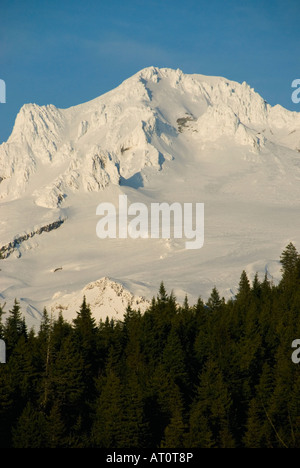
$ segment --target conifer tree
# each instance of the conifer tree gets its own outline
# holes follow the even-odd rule
[[[75,336],[77,342],[81,349],[86,360],[93,359],[96,345],[96,332],[97,328],[96,325],[95,320],[92,316],[91,310],[86,302],[86,298],[84,297],[81,307],[79,312],[77,312],[77,317],[73,320]]]
[[[172,380],[176,383],[181,386],[185,385],[187,382],[187,378],[185,358],[184,352],[179,338],[173,326],[168,337],[163,353],[162,357],[162,361],[167,373],[169,373]]]
[[[295,280],[295,276],[297,271],[297,267],[299,263],[299,254],[296,248],[292,242],[290,242],[282,253],[280,259],[280,260],[282,267],[283,276],[282,280],[284,284],[288,284],[293,281]]]
[[[125,421],[124,406],[124,390],[119,377],[115,374],[114,370],[110,367],[102,385],[96,406],[94,423],[92,429],[92,439],[93,445],[97,448],[123,448],[127,446],[124,443],[124,434],[126,434],[127,429]]]
[[[186,312],[188,312],[190,308],[189,305],[188,297],[186,294],[185,297],[182,309]]]
[[[96,376],[99,365],[98,353],[97,330],[96,322],[92,315],[90,307],[86,304],[86,299],[84,296],[83,302],[77,315],[73,321],[74,343],[81,357],[83,364],[82,372],[83,374],[83,380],[85,387],[85,393],[92,399],[95,390],[94,385],[94,374]]]
[[[159,293],[157,299],[158,303],[166,303],[168,299],[168,297],[166,289],[164,285],[164,282],[161,282],[159,290]]]
[[[256,273],[253,280],[252,288],[251,292],[253,297],[257,300],[259,300],[261,296],[261,284],[259,280],[258,273]]]
[[[124,415],[124,423],[127,429],[123,432],[122,445],[125,447],[149,447],[149,426],[145,410],[145,400],[141,383],[139,381],[139,376],[135,374],[129,375],[124,383],[124,409],[123,407]]]
[[[245,302],[249,301],[250,294],[251,288],[249,280],[245,270],[244,270],[241,275],[240,279],[238,292],[236,297],[238,301],[242,301]]]
[[[45,377],[46,381],[44,386],[47,390],[47,399],[45,402],[42,394],[44,409],[48,411],[49,408],[53,408],[55,405],[61,409],[61,414],[63,422],[71,428],[83,410],[82,405],[82,401],[84,393],[83,362],[81,355],[77,348],[71,335],[63,339],[59,349],[54,350],[49,365],[48,373]]]
[[[216,287],[214,287],[210,296],[207,302],[207,305],[209,309],[211,312],[215,312],[219,310],[223,304],[224,302],[221,298],[219,293]]]
[[[264,447],[264,435],[262,429],[262,421],[264,421],[264,417],[261,405],[257,401],[255,398],[251,401],[248,413],[247,426],[247,430],[243,440],[244,444],[246,448],[252,448],[256,449]]]
[[[61,410],[59,405],[56,401],[51,409],[49,414],[46,418],[45,431],[45,436],[46,442],[45,444],[47,448],[62,448],[66,447],[66,443],[68,443],[66,437],[66,428],[65,424],[62,419]]]
[[[9,368],[5,365],[0,365],[0,448],[11,448],[12,427],[16,421],[19,416],[18,412],[15,407],[14,402],[16,396],[15,393],[15,384],[13,381]]]
[[[231,422],[230,412],[232,405],[232,401],[226,385],[225,384],[222,374],[213,360],[210,360],[207,364],[204,371],[200,376],[200,381],[197,392],[191,412],[190,419],[189,436],[188,440],[192,448],[232,448],[234,445],[234,439],[231,433],[230,420]]]
[[[23,317],[20,309],[20,305],[16,299],[13,306],[13,308],[9,311],[9,315],[6,320],[4,332],[4,337],[6,344],[7,353],[8,357],[17,343],[21,336],[27,337],[27,328],[25,323],[25,319]]]
[[[274,432],[272,427],[268,418],[270,402],[274,390],[273,375],[273,370],[267,362],[265,362],[261,374],[259,383],[256,388],[255,396],[250,403],[247,419],[245,436],[244,437],[244,443],[247,448],[270,448],[273,446]]]
[[[174,397],[172,406],[171,407],[171,414],[169,423],[166,427],[164,432],[164,436],[162,442],[162,448],[174,448],[176,449],[185,447],[185,440],[186,436],[187,426],[185,419],[185,414],[184,405],[181,396],[179,392],[177,392]]]
[[[46,421],[43,413],[39,411],[29,402],[25,407],[18,421],[16,426],[13,430],[13,448],[45,448],[45,443]]]

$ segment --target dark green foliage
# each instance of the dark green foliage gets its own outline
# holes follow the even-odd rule
[[[95,447],[100,448],[104,448],[125,447],[123,441],[127,431],[125,413],[125,401],[124,388],[121,383],[121,381],[112,368],[109,368],[107,375],[99,384],[99,396],[96,404],[94,422],[92,429],[92,442]]]
[[[29,402],[25,407],[16,425],[13,429],[13,448],[41,448],[45,447],[46,418],[44,414],[34,407]]]
[[[212,291],[211,295],[207,303],[207,305],[210,311],[213,312],[217,311],[217,310],[221,309],[223,302],[216,287],[214,287]]]
[[[8,356],[8,358],[11,353],[21,337],[25,337],[26,339],[27,334],[27,330],[24,318],[22,316],[19,303],[15,300],[14,306],[9,312],[9,316],[7,317],[5,326],[3,334],[4,339],[6,343],[6,347]]]
[[[298,263],[299,261],[299,255],[296,248],[293,243],[289,243],[288,245],[281,255],[280,259],[281,265],[282,263],[283,280],[285,280],[289,278],[296,272]]]
[[[283,278],[279,285],[273,286],[267,276],[261,280],[256,274],[251,284],[245,271],[242,272],[236,297],[226,302],[215,287],[205,304],[200,297],[196,305],[190,305],[187,296],[181,307],[172,293],[168,294],[163,283],[147,311],[143,315],[129,306],[122,321],[107,320],[97,325],[85,298],[73,323],[67,323],[61,314],[54,320],[45,310],[38,334],[27,330],[18,302],[4,315],[6,307],[0,307],[0,338],[6,341],[8,353],[7,364],[0,365],[0,448],[9,448],[273,448],[300,448],[300,380],[299,367],[291,362],[291,343],[300,337],[300,257],[293,244],[289,244],[281,256]]]
[[[233,448],[235,444],[231,429],[231,409],[233,404],[228,389],[221,372],[214,360],[209,360],[200,375],[198,386],[190,415],[189,433],[187,438],[188,446],[192,448]]]

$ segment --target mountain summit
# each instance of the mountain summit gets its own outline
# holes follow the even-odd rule
[[[240,84],[220,78],[197,75],[185,75],[181,70],[150,68],[141,71],[121,84],[118,88],[92,101],[67,109],[57,109],[54,105],[40,106],[33,104],[24,104],[17,117],[13,131],[8,141],[0,146],[0,198],[9,200],[21,197],[26,193],[31,193],[38,205],[53,208],[59,206],[70,193],[78,191],[91,192],[101,191],[109,184],[117,185],[138,177],[147,166],[160,170],[165,160],[173,160],[178,133],[188,134],[189,139],[202,145],[216,141],[222,137],[231,138],[236,144],[247,145],[253,150],[260,151],[267,141],[283,145],[291,149],[300,149],[300,114],[290,112],[279,106],[271,107],[245,83]]]
[[[85,286],[107,276],[122,284],[138,296],[150,296],[157,290],[158,282],[162,279],[174,289],[179,299],[187,293],[193,296],[207,295],[215,283],[227,297],[234,292],[228,289],[232,282],[236,284],[241,270],[247,268],[250,274],[257,271],[278,278],[279,272],[278,264],[274,261],[288,240],[296,240],[299,232],[298,219],[300,164],[300,113],[289,111],[278,105],[272,107],[245,82],[241,84],[219,77],[185,74],[179,70],[149,67],[132,76],[115,89],[89,102],[66,109],[59,109],[52,105],[42,106],[27,104],[21,108],[8,141],[0,145],[0,202],[2,216],[0,226],[0,250],[1,254],[0,291],[3,302],[21,298],[33,323],[39,320],[42,307],[73,293],[82,291]],[[177,240],[109,240],[100,242],[95,233],[97,204],[104,200],[115,202],[120,193],[125,193],[131,201],[152,202],[203,202],[205,206],[205,246],[196,255],[185,250]]]

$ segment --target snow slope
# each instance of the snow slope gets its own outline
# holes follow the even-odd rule
[[[174,291],[180,302],[188,294],[193,302],[200,294],[206,299],[215,284],[226,298],[233,294],[242,270],[246,268],[251,278],[257,270],[262,276],[267,272],[276,282],[280,277],[279,255],[289,241],[299,242],[300,114],[277,106],[272,107],[246,83],[240,84],[223,78],[198,75],[186,75],[182,71],[150,67],[141,71],[110,92],[91,101],[68,109],[58,109],[54,106],[24,105],[18,114],[11,137],[0,146],[0,251],[5,258],[0,261],[0,302],[9,306],[16,297],[20,300],[30,326],[37,326],[44,306],[57,308],[60,302],[69,318],[75,314],[88,284],[97,284],[95,295],[91,297],[97,317],[116,316],[118,309],[123,310],[128,300],[142,303],[141,296],[149,299],[156,294],[161,280]],[[141,202],[149,206],[154,202],[203,202],[205,206],[205,243],[202,249],[195,251],[185,250],[184,239],[99,239],[96,235],[96,208],[100,202],[109,201],[118,206],[119,194],[127,194],[129,202]],[[105,286],[101,278],[111,278],[113,284],[121,283],[123,302]]]

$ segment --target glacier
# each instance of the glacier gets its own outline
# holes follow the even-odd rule
[[[162,280],[181,302],[186,295],[195,302],[200,294],[205,300],[215,285],[226,299],[234,294],[243,268],[252,279],[256,272],[277,282],[280,278],[279,254],[290,241],[297,243],[299,239],[300,113],[269,104],[246,83],[239,83],[220,77],[186,74],[179,70],[150,67],[140,71],[109,92],[91,101],[66,109],[59,109],[52,105],[25,104],[18,113],[12,133],[7,141],[0,145],[0,252],[10,245],[10,253],[0,260],[0,301],[7,309],[17,297],[30,326],[38,326],[45,306],[55,313],[59,310],[74,316],[87,285],[93,285],[94,294],[91,298],[96,318],[119,316],[126,310],[126,300],[143,308],[157,291]],[[126,195],[130,203],[200,203],[205,203],[205,240],[203,248],[196,252],[186,250],[182,239],[99,239],[96,234],[96,209],[100,202],[117,204],[121,195]],[[121,286],[121,302],[115,292]],[[46,226],[59,226],[55,229],[42,229]]]

